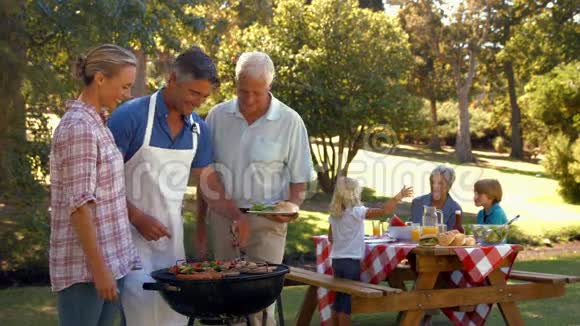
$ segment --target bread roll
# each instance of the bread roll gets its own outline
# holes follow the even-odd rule
[[[457,233],[454,238],[450,245],[453,246],[463,246],[465,242],[465,235],[461,233]]]
[[[454,239],[456,235],[453,232],[449,231],[448,232],[440,233],[437,235],[438,239],[438,244],[442,246],[449,246],[452,242]]]
[[[474,246],[476,243],[475,238],[472,236],[467,236],[465,239],[465,244],[463,245],[468,246]]]
[[[299,207],[295,204],[291,202],[287,201],[282,201],[278,203],[277,203],[275,208],[274,211],[275,212],[281,212],[298,213],[299,211]]]

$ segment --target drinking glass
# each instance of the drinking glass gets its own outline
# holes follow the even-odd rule
[[[413,223],[411,226],[411,240],[415,242],[419,242],[421,234],[421,225],[418,223]]]

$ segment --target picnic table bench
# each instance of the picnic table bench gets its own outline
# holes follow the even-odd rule
[[[580,277],[563,275],[512,270],[509,280],[524,281],[515,283],[506,281],[505,275],[499,268],[508,266],[508,262],[503,263],[487,277],[488,285],[477,287],[451,288],[440,288],[436,286],[441,272],[451,271],[461,269],[461,265],[453,253],[442,250],[432,251],[419,249],[414,249],[414,267],[400,264],[386,279],[390,286],[347,280],[299,268],[292,267],[286,278],[289,285],[303,284],[308,286],[302,305],[295,319],[295,325],[309,325],[318,304],[317,289],[322,288],[352,295],[352,313],[400,312],[400,325],[418,325],[426,311],[434,309],[451,308],[461,311],[471,311],[479,304],[497,304],[507,325],[523,325],[524,321],[515,302],[560,297],[565,294],[565,284],[580,282]],[[415,281],[414,289],[406,291],[404,281]]]

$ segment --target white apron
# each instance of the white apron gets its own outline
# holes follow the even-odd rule
[[[156,102],[158,91],[150,97],[147,125],[143,145],[125,165],[125,171],[127,198],[133,205],[147,214],[157,219],[167,227],[172,235],[171,239],[164,237],[157,241],[148,241],[132,226],[132,237],[138,253],[143,264],[143,270],[133,270],[126,276],[122,293],[122,302],[127,325],[131,326],[186,325],[186,317],[175,312],[168,306],[157,291],[145,291],[142,287],[143,282],[155,282],[149,275],[153,271],[176,264],[176,260],[185,259],[183,236],[183,225],[181,212],[183,197],[186,190],[192,163],[197,149],[197,137],[200,129],[198,124],[192,121],[192,129],[193,144],[192,149],[181,150],[160,148],[149,146],[154,122]]]

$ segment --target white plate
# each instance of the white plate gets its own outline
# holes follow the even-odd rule
[[[388,238],[382,238],[378,239],[365,239],[365,243],[368,244],[372,244],[389,243],[395,242],[397,241],[396,239]]]
[[[246,212],[250,214],[263,215],[292,215],[297,214],[296,212],[282,211],[256,211],[250,210]]]

